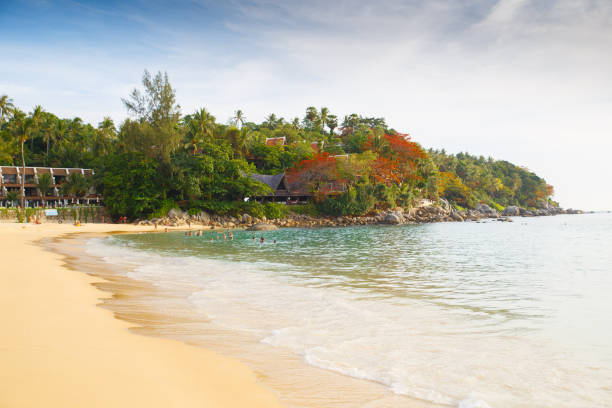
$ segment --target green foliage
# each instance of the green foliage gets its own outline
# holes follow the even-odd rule
[[[317,208],[317,206],[312,202],[305,203],[307,204],[292,205],[288,208],[289,212],[290,212],[301,215],[315,216],[319,215]]]
[[[288,212],[287,206],[279,203],[269,202],[264,205],[265,209],[265,215],[267,219],[274,219],[285,218]]]
[[[121,216],[132,218],[147,217],[162,206],[163,192],[159,179],[158,169],[159,165],[158,161],[154,160],[139,153],[125,153],[110,157],[103,177],[105,203],[112,217],[117,218]]]
[[[19,198],[19,194],[17,192],[13,191],[9,191],[6,197],[7,200],[10,206],[13,206],[16,201],[18,201]]]
[[[16,216],[19,223],[23,223],[25,219],[25,211],[22,210],[18,208],[16,210]]]
[[[174,208],[178,208],[177,204],[171,199],[164,199],[161,203],[160,207],[152,212],[149,216],[149,219],[156,218],[160,218],[165,217],[170,210]]]
[[[220,215],[229,215],[238,217],[245,213],[257,218],[261,218],[265,216],[269,218],[282,218],[287,213],[276,207],[281,205],[272,203],[264,204],[254,201],[250,201],[246,202],[242,201],[219,201],[205,200],[203,201],[193,201],[189,203],[190,207],[188,211],[190,214],[194,215],[202,211]]]
[[[263,204],[260,203],[256,201],[251,201],[244,203],[242,208],[243,208],[245,212],[253,217],[262,219],[266,214],[266,209]]]
[[[25,217],[27,221],[29,219],[37,213],[37,210],[29,207],[25,209]]]
[[[54,183],[51,175],[46,173],[39,176],[38,175],[38,180],[37,187],[38,189],[41,193],[43,197],[47,195],[51,189]]]
[[[345,192],[336,196],[328,196],[316,203],[317,209],[320,214],[339,216],[352,215],[363,215],[373,209],[376,202],[373,186],[368,184],[359,184]]]
[[[490,203],[493,207],[515,205],[524,207],[537,206],[540,202],[545,201],[552,193],[552,187],[548,185],[545,180],[526,169],[505,161],[500,161],[487,158],[474,156],[464,153],[450,155],[443,151],[429,150],[429,155],[438,168],[442,177],[441,194],[450,201],[468,207],[473,207],[475,203],[480,202]]]
[[[219,214],[239,215],[245,212],[257,217],[282,217],[285,207],[242,201],[246,197],[255,197],[269,194],[269,187],[250,179],[249,174],[256,172],[268,174],[289,173],[305,161],[318,162],[315,150],[334,155],[348,153],[350,157],[336,158],[335,177],[326,177],[327,168],[312,167],[318,171],[314,191],[331,194],[306,207],[292,207],[291,211],[312,214],[363,214],[374,208],[410,207],[419,198],[446,198],[454,205],[469,208],[482,201],[496,208],[512,205],[535,208],[551,202],[552,187],[532,172],[507,162],[462,154],[450,155],[443,151],[429,150],[429,156],[419,154],[420,146],[387,126],[384,118],[366,117],[353,113],[340,118],[325,107],[308,106],[302,117],[286,120],[271,112],[262,123],[247,122],[244,112],[237,110],[231,125],[217,123],[215,117],[203,107],[183,117],[167,74],[144,72],[141,89],[135,89],[123,101],[131,117],[117,126],[107,117],[95,127],[77,118],[65,119],[46,112],[38,105],[29,115],[17,109],[6,95],[0,96],[0,165],[21,164],[23,159],[28,166],[83,167],[93,169],[95,175],[88,179],[72,173],[61,191],[71,197],[84,197],[91,185],[102,195],[112,217],[160,217],[177,203],[191,211],[204,210]],[[52,189],[49,175],[41,175],[37,186],[44,195]],[[96,218],[94,209],[84,209],[77,214],[84,220]],[[266,143],[266,138],[284,138],[286,143],[272,146]],[[8,201],[17,201],[20,194],[9,192]],[[309,168],[304,174],[315,174]]]

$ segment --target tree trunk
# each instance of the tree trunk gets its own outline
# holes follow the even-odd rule
[[[49,146],[49,135],[47,134],[46,146],[46,150],[45,165],[48,166],[48,162]]]
[[[25,167],[24,150],[24,146],[25,140],[22,140],[21,145],[22,166],[23,174],[22,173],[21,188],[21,205],[22,209],[25,208]]]

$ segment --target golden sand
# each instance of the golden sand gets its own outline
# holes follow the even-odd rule
[[[113,318],[112,312],[96,306],[108,294],[91,285],[100,279],[66,268],[62,256],[44,250],[37,242],[44,238],[53,238],[67,233],[84,232],[90,233],[151,231],[153,227],[138,227],[130,225],[91,224],[79,227],[63,224],[24,225],[0,223],[0,328],[0,407],[132,407],[276,407],[280,405],[274,393],[257,382],[256,374],[241,362],[201,348],[166,339],[135,335],[127,330],[132,324]]]

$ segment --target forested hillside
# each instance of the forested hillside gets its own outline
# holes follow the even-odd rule
[[[270,114],[260,123],[251,122],[240,109],[229,120],[219,120],[204,108],[185,115],[181,112],[167,75],[145,73],[141,89],[136,89],[123,101],[130,117],[117,126],[109,117],[94,126],[77,118],[60,118],[38,106],[27,114],[14,106],[6,94],[0,100],[0,165],[21,165],[21,142],[26,166],[82,167],[95,169],[93,182],[97,190],[104,195],[105,204],[114,216],[148,217],[179,205],[195,211],[201,209],[219,212],[255,211],[256,203],[244,203],[244,198],[264,195],[269,192],[268,187],[248,177],[249,173],[274,174],[284,172],[293,189],[314,193],[313,209],[321,213],[338,215],[365,214],[377,208],[409,207],[421,198],[445,198],[458,207],[473,207],[482,202],[498,208],[510,205],[533,207],[551,204],[552,188],[541,178],[525,169],[506,162],[463,154],[449,155],[443,151],[425,150],[408,136],[390,128],[383,118],[365,117],[355,114],[338,117],[325,108],[307,107],[303,117],[285,118]]]

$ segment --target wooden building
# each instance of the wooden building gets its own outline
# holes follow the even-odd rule
[[[251,174],[250,177],[255,180],[267,185],[271,188],[272,192],[265,196],[253,197],[258,200],[261,201],[288,202],[286,203],[302,202],[309,199],[314,195],[310,192],[300,191],[294,189],[293,190],[287,180],[285,173],[280,173],[275,175],[255,174]]]
[[[25,167],[25,174],[21,166],[0,166],[0,206],[7,206],[8,202],[7,197],[10,192],[16,192],[19,201],[21,197],[21,188],[22,178],[25,177],[25,198],[27,207],[33,207],[48,206],[52,207],[59,206],[63,206],[73,203],[87,203],[100,201],[100,198],[91,187],[83,196],[79,197],[62,194],[61,187],[67,181],[70,174],[79,173],[86,177],[91,177],[94,173],[92,169],[72,168]],[[50,174],[52,181],[51,190],[43,197],[38,187],[39,177],[44,174]]]

